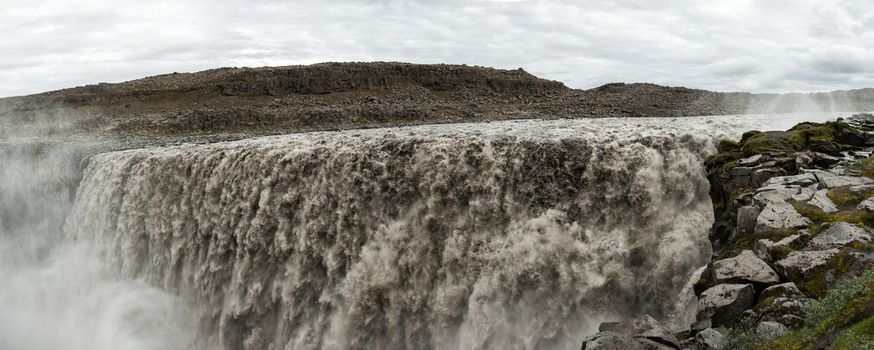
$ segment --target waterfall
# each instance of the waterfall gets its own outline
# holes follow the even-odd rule
[[[661,319],[686,315],[684,284],[711,253],[706,234],[713,217],[701,163],[721,137],[736,137],[748,129],[779,128],[796,120],[760,116],[665,119],[538,120],[321,132],[253,138],[233,142],[156,147],[100,153],[127,143],[116,141],[92,147],[81,142],[41,142],[25,139],[0,142],[0,295],[0,349],[131,349],[135,350],[210,349],[476,348],[491,349],[578,348],[580,340],[602,321],[649,313]]]
[[[192,344],[195,330],[186,326],[195,322],[188,314],[184,303],[177,297],[139,282],[128,280],[108,269],[98,252],[101,248],[89,241],[75,241],[64,236],[62,229],[65,218],[73,205],[75,191],[82,173],[82,161],[87,155],[96,151],[93,146],[58,142],[0,143],[0,289],[0,349],[54,350],[59,349],[82,350],[164,350],[185,349]]]
[[[710,253],[706,232],[712,220],[707,183],[700,163],[713,148],[713,138],[674,133],[618,135],[573,124],[530,132],[533,123],[478,124],[288,135],[214,144],[142,149],[101,154],[92,158],[79,188],[66,233],[78,240],[97,240],[110,246],[106,258],[125,275],[138,278],[199,304],[202,336],[212,338],[209,343],[232,349],[381,348],[576,348],[584,334],[605,319],[645,312],[665,316],[691,273],[705,262]]]

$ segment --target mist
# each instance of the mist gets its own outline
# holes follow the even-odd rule
[[[121,349],[138,350],[187,349],[194,340],[196,324],[187,305],[177,297],[134,280],[122,278],[114,267],[106,264],[106,250],[92,241],[67,239],[63,232],[64,221],[72,203],[85,157],[92,149],[87,145],[53,142],[0,143],[0,262],[0,311],[0,349],[48,350],[61,349],[84,350],[92,349],[101,350]]]

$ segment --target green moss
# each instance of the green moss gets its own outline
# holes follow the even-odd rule
[[[830,214],[824,212],[820,208],[804,202],[794,202],[793,206],[799,214],[810,219],[814,224],[810,226],[811,232],[814,236],[818,233],[820,224],[831,222],[847,222],[870,227],[874,227],[874,213],[852,209],[853,210],[845,210]]]
[[[773,261],[777,261],[782,259],[788,256],[791,252],[795,251],[796,250],[788,246],[786,246],[780,245],[782,246],[777,246],[773,247],[770,251],[770,256],[772,257]]]
[[[720,153],[735,152],[740,150],[740,143],[729,139],[724,139],[719,141],[717,145],[717,151]]]
[[[855,207],[862,201],[873,196],[874,196],[874,191],[870,191],[863,193],[857,193],[850,190],[848,186],[847,186],[830,189],[826,195],[839,207]]]
[[[782,138],[787,133],[783,132],[763,132],[751,136],[742,144],[741,149],[744,156],[749,157],[757,154],[778,153],[786,153],[794,151],[794,148]]]
[[[736,160],[740,159],[743,155],[739,152],[727,152],[725,153],[718,153],[715,155],[708,157],[705,161],[705,167],[708,169],[715,169],[721,167],[719,172],[724,172],[729,170],[737,166]]]
[[[830,282],[828,281],[837,279],[846,274],[852,266],[855,260],[845,249],[840,251],[837,255],[833,257],[824,265],[817,268],[808,274],[807,278],[803,281],[795,281],[797,286],[808,295],[818,298],[824,296],[828,290]]]
[[[795,329],[785,336],[769,340],[760,338],[753,331],[739,332],[728,337],[726,347],[728,349],[792,350],[809,349],[818,344],[825,345],[829,349],[874,349],[874,316],[872,316],[874,301],[874,270],[868,270],[858,277],[844,282],[833,288],[818,302],[806,304],[805,311],[807,317],[805,326],[799,329]],[[830,338],[834,338],[834,342],[828,343]]]
[[[832,349],[844,349],[863,350],[874,349],[874,316],[872,316],[856,324],[840,335],[831,346]]]
[[[874,179],[874,157],[868,157],[870,158],[863,159],[855,162],[847,167],[850,170],[859,172],[863,176]]]

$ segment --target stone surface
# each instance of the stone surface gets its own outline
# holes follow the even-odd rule
[[[656,342],[657,343],[670,346],[675,348],[679,348],[679,341],[673,334],[670,328],[648,315],[637,318],[629,319],[619,322],[608,322],[602,323],[599,327],[599,331],[604,332],[612,332],[626,334]]]
[[[717,284],[724,283],[739,283],[748,282],[766,284],[778,283],[780,279],[776,272],[764,261],[758,257],[750,250],[743,250],[741,253],[734,257],[717,261],[713,263],[713,275]]]
[[[869,192],[874,191],[874,184],[866,184],[864,185],[860,185],[850,186],[849,189],[852,192],[856,194],[865,194]]]
[[[762,154],[757,154],[750,157],[740,159],[738,162],[738,165],[743,166],[750,166],[755,165],[761,161],[764,157]]]
[[[711,328],[707,328],[699,332],[695,336],[695,343],[697,347],[697,350],[717,350],[722,349],[725,341],[725,336],[721,333]]]
[[[697,318],[700,321],[710,318],[712,327],[727,326],[734,324],[742,313],[754,306],[755,298],[754,287],[750,284],[719,284],[704,291],[700,297]]]
[[[756,186],[760,186],[765,183],[772,178],[786,175],[786,171],[784,169],[776,167],[769,167],[767,168],[762,168],[754,170],[751,176],[752,183]]]
[[[820,182],[820,188],[826,188],[828,189],[845,186],[854,186],[870,184],[874,183],[874,180],[865,177],[849,176],[836,176],[834,177],[824,178]]]
[[[766,229],[800,228],[805,227],[812,223],[809,219],[799,214],[792,205],[784,202],[776,202],[768,205],[764,208],[757,218],[756,231]]]
[[[779,284],[770,286],[763,290],[759,297],[760,300],[763,299],[781,297],[803,297],[804,295],[793,282],[788,282]]]
[[[784,325],[776,322],[766,321],[758,324],[756,328],[756,333],[763,338],[770,339],[782,336],[789,333],[789,329]]]
[[[825,231],[821,232],[810,240],[808,244],[811,250],[823,250],[845,246],[853,242],[867,242],[871,240],[870,233],[863,228],[851,223],[843,222],[837,222],[830,225]]]
[[[811,198],[811,199],[806,202],[817,207],[827,213],[833,213],[838,211],[837,207],[827,195],[828,191],[829,190],[823,189],[815,192]]]
[[[818,181],[822,181],[822,179],[832,177],[838,176],[838,175],[832,172],[827,170],[817,169],[804,169],[803,172],[806,173],[810,173],[814,175],[816,177]]]
[[[780,273],[794,282],[806,280],[810,273],[828,264],[829,261],[839,253],[839,249],[831,249],[819,251],[798,251],[792,252],[785,258],[776,262],[775,266]]]
[[[764,186],[777,185],[798,185],[805,186],[813,184],[817,182],[817,178],[813,174],[807,173],[803,173],[798,175],[774,177],[770,179],[762,185]]]
[[[737,222],[736,227],[738,235],[746,235],[751,234],[754,232],[756,225],[756,220],[760,212],[760,210],[754,206],[748,205],[739,208],[737,212]]]
[[[583,340],[582,350],[645,350],[648,349],[631,335],[613,332],[599,332]]]
[[[774,242],[768,239],[758,239],[754,244],[754,252],[756,256],[765,261],[772,261],[772,256],[771,258],[770,252],[774,244]]]
[[[864,200],[857,205],[857,210],[860,210],[870,212],[874,212],[874,198],[869,198]]]

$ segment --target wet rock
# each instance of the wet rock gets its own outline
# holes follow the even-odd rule
[[[775,322],[766,321],[758,324],[756,328],[756,332],[759,336],[767,339],[771,339],[782,336],[789,333],[788,329],[785,325]]]
[[[810,204],[819,208],[827,213],[833,213],[838,211],[837,207],[829,197],[827,196],[828,190],[823,189],[814,193],[810,200],[806,202]]]
[[[849,176],[836,176],[822,179],[819,183],[820,188],[828,189],[845,186],[854,186],[865,185],[874,183],[874,180],[865,177]]]
[[[824,231],[815,236],[809,241],[808,245],[811,250],[823,250],[842,247],[850,244],[854,242],[867,242],[871,240],[870,234],[864,229],[854,224],[843,222],[837,222],[832,224]]]
[[[717,261],[713,263],[713,274],[716,283],[741,283],[746,282],[766,284],[771,284],[779,282],[780,278],[777,274],[766,262],[759,258],[751,250],[744,250],[735,257]]]
[[[756,227],[756,231],[766,229],[800,228],[805,227],[812,223],[809,219],[799,214],[792,205],[785,202],[775,202],[766,206],[762,211],[757,218]]]
[[[707,328],[700,332],[695,335],[695,343],[697,347],[697,350],[717,350],[722,349],[725,341],[725,336],[721,333],[711,328]]]
[[[754,306],[754,301],[755,295],[753,286],[750,284],[719,284],[704,291],[700,296],[697,318],[699,321],[707,319],[711,319],[711,325],[715,327],[722,326],[729,326],[735,323],[737,319],[744,311],[749,309]]]

